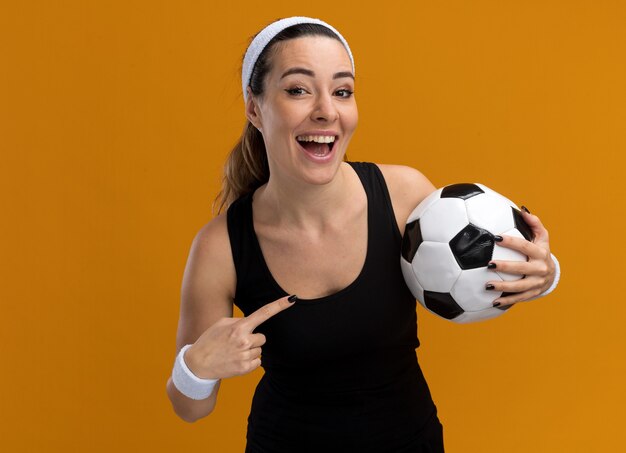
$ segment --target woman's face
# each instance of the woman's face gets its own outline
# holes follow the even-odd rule
[[[271,71],[266,76],[263,97],[254,99],[250,92],[246,111],[250,120],[262,133],[266,147],[271,175],[297,179],[314,184],[323,184],[332,180],[341,164],[349,142],[358,122],[357,106],[353,95],[354,83],[350,58],[342,43],[334,39],[320,36],[307,36],[278,43],[270,60]]]

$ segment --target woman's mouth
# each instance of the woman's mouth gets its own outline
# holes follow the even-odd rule
[[[326,160],[331,155],[337,136],[310,136],[300,136],[296,137],[296,140],[300,146],[306,153],[309,156],[313,157],[315,161]]]

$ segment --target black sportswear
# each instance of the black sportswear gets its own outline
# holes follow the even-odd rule
[[[268,338],[262,349],[262,365],[265,372],[255,391],[248,421],[246,453],[355,452],[364,453],[443,452],[442,431],[430,393],[417,361],[415,350],[419,345],[417,334],[416,302],[404,282],[400,267],[401,236],[397,226],[386,184],[378,167],[373,163],[349,162],[360,178],[368,199],[368,241],[366,259],[360,274],[352,283],[335,294],[315,299],[299,300],[296,305],[276,315],[256,328]],[[254,230],[252,212],[252,193],[238,199],[229,207],[227,215],[228,229],[237,277],[235,303],[246,316],[265,304],[287,295],[274,279],[265,262]]]

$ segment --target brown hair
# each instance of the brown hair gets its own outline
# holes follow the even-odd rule
[[[213,207],[217,205],[219,213],[240,197],[254,191],[269,180],[269,169],[263,136],[256,127],[246,120],[243,132],[238,142],[231,151],[225,163],[222,188],[215,200]],[[259,56],[252,71],[249,85],[254,96],[262,97],[264,90],[264,79],[271,69],[270,62],[272,51],[276,43],[304,36],[326,36],[340,41],[339,37],[327,27],[317,24],[304,23],[291,26],[284,29],[273,38],[264,49]]]

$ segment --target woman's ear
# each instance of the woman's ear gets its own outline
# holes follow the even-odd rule
[[[262,133],[262,123],[258,104],[257,100],[252,93],[250,87],[247,87],[247,99],[245,109],[246,116],[250,122],[252,124]]]

